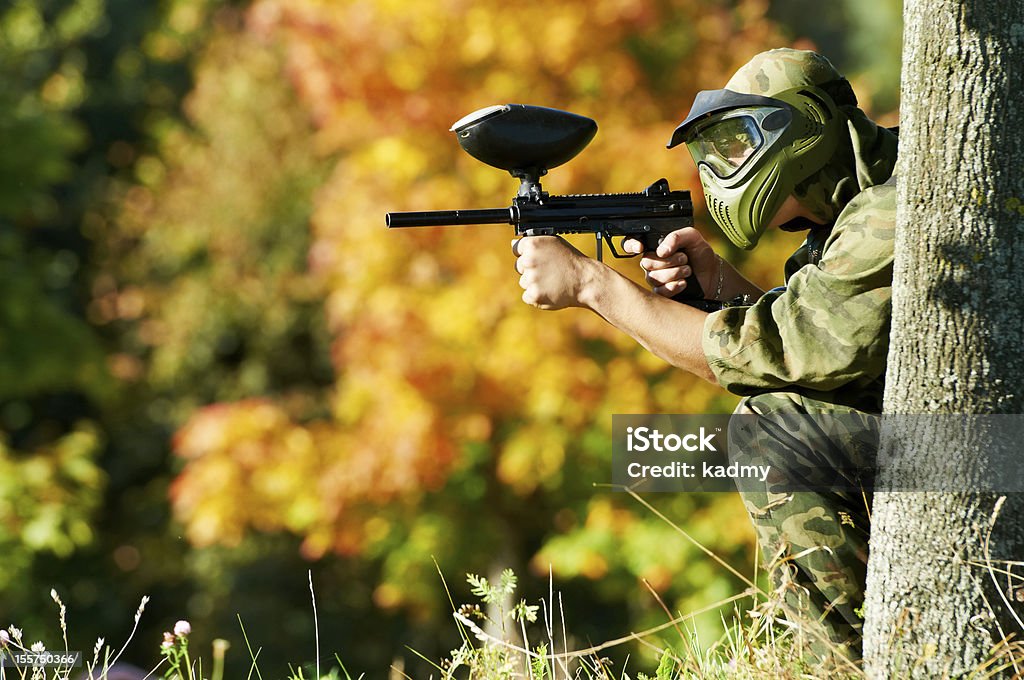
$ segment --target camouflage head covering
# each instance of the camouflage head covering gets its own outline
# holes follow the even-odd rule
[[[857,100],[849,84],[827,58],[815,52],[782,48],[760,53],[738,70],[724,88],[736,92],[772,97],[781,92],[805,86],[815,86],[830,95],[844,118],[847,133],[840,142],[838,150],[829,163],[796,186],[794,192],[799,201],[814,214],[827,222],[832,222],[852,198],[866,188],[883,183],[891,176],[896,160],[897,137],[894,133],[873,123],[857,105]]]
[[[723,88],[731,91],[771,97],[781,92],[803,86],[815,86],[820,87],[828,83],[843,80],[842,76],[824,56],[809,51],[780,48],[760,53],[738,70]]]

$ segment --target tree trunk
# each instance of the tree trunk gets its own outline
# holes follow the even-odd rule
[[[1024,4],[1019,0],[905,0],[905,16],[893,319],[885,402],[886,414],[1018,414],[1024,411],[1024,135]],[[865,667],[869,677],[945,677],[966,674],[992,658],[997,643],[1006,636],[1024,637],[1019,615],[1010,605],[1024,593],[1020,579],[1006,576],[1007,560],[1024,560],[1024,494],[988,492],[957,459],[958,455],[984,466],[988,456],[1001,433],[987,421],[968,431],[965,417],[899,416],[895,429],[915,445],[908,453],[921,474],[914,483],[929,492],[878,491],[874,500],[865,623]],[[882,467],[879,484],[913,484]],[[1024,664],[1002,655],[1006,676],[1024,671]],[[882,462],[897,448],[893,437],[883,437]],[[1000,471],[981,467],[985,480]],[[961,485],[955,493],[947,490],[953,480]]]

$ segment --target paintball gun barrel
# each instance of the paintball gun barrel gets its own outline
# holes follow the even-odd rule
[[[597,130],[596,122],[589,118],[550,108],[509,103],[485,108],[470,114],[451,127],[463,149],[482,162],[508,171],[521,182],[518,194],[507,208],[387,213],[386,226],[394,228],[455,225],[512,224],[517,235],[526,236],[592,233],[596,237],[597,259],[601,259],[603,242],[615,257],[628,257],[617,250],[612,239],[618,237],[639,239],[645,250],[654,250],[667,233],[693,225],[693,210],[689,191],[671,191],[666,179],[659,179],[640,193],[550,195],[541,188],[540,179],[548,170],[572,159],[591,141]],[[674,299],[701,307],[704,294],[695,276],[690,276],[684,291]]]

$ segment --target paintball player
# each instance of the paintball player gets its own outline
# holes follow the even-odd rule
[[[736,412],[758,416],[865,415],[880,413],[889,333],[895,208],[896,134],[873,123],[859,108],[850,85],[825,58],[813,52],[779,49],[757,55],[731,78],[724,89],[699,92],[686,119],[675,130],[668,147],[686,146],[696,163],[711,216],[733,244],[752,249],[767,230],[807,231],[806,240],[784,265],[785,286],[762,292],[719,256],[695,228],[670,232],[654,252],[643,253],[640,263],[653,290],[647,291],[603,264],[585,256],[558,237],[530,237],[512,242],[524,301],[543,309],[588,307],[664,360],[744,397]],[[822,622],[824,632],[839,652],[858,658],[867,554],[869,496],[856,492],[813,490],[782,494],[763,484],[739,489],[754,526],[767,564],[783,564],[774,574],[785,586],[786,600],[801,616]],[[874,454],[844,439],[842,430],[824,427],[794,435],[770,427],[730,428],[730,451],[774,466],[847,468]],[[708,313],[675,301],[692,269],[708,298],[727,303],[723,310]],[[640,253],[640,243],[627,240],[625,249]]]

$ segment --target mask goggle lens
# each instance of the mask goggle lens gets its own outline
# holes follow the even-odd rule
[[[692,135],[687,145],[696,163],[705,162],[719,178],[724,179],[734,174],[766,144],[759,122],[776,109],[765,108],[729,111],[726,116],[701,127]]]

